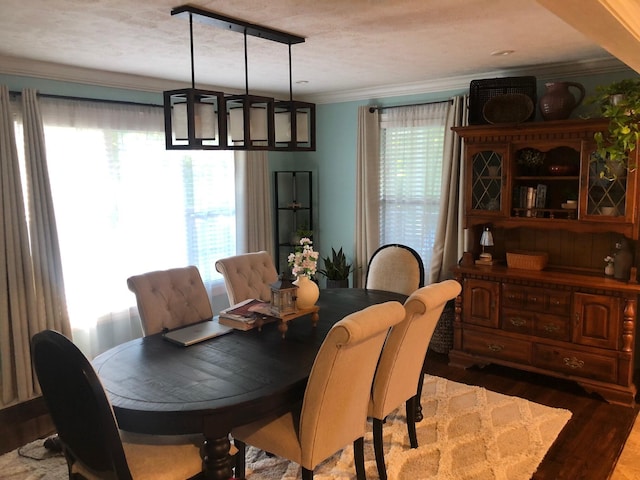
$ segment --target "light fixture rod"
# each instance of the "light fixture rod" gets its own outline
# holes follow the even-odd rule
[[[247,33],[245,29],[244,36],[244,49],[245,71],[245,92],[248,96],[249,91],[248,74],[248,63],[247,42]]]
[[[269,40],[290,45],[305,42],[305,38],[296,35],[266,27],[230,17],[189,5],[183,5],[172,9],[171,15],[183,16],[187,13],[196,15],[198,20],[216,27],[241,33],[245,32],[250,35]]]
[[[289,44],[288,47],[289,67],[289,85],[290,101],[293,101],[292,88],[292,61],[291,48],[291,44]]]
[[[191,79],[192,89],[195,89],[195,84],[194,61],[194,53],[193,30],[193,22],[192,15],[190,12],[189,16],[190,32],[190,48],[191,70]]]

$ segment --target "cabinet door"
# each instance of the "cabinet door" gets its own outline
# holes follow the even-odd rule
[[[467,204],[466,209],[468,215],[480,214],[485,215],[504,215],[507,199],[504,194],[504,187],[506,183],[507,168],[505,162],[507,149],[506,145],[484,145],[480,146],[468,146],[467,151]]]
[[[582,191],[583,214],[580,218],[609,223],[631,223],[636,221],[637,213],[634,208],[636,192],[637,175],[635,169],[627,170],[624,165],[610,163],[602,158],[596,153],[594,144],[590,142],[585,142],[584,152],[586,177]]]
[[[583,345],[614,349],[618,349],[619,326],[622,321],[622,310],[621,299],[613,297],[580,293],[575,293],[573,303],[574,326],[573,333],[573,341]]]
[[[499,283],[497,282],[473,279],[464,279],[463,304],[463,321],[469,323],[495,328],[497,328],[499,323]]]

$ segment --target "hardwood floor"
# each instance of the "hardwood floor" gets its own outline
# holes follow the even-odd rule
[[[543,460],[532,479],[539,480],[608,480],[634,423],[638,408],[630,408],[608,404],[595,395],[589,395],[574,383],[549,377],[493,365],[482,368],[461,369],[447,366],[447,356],[430,352],[425,372],[459,382],[480,386],[503,394],[517,396],[546,405],[570,410],[573,416]],[[54,429],[41,398],[19,406],[0,411],[0,455],[30,441],[50,435]],[[640,438],[640,426],[636,435]]]

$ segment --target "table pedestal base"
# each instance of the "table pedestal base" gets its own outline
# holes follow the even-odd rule
[[[200,453],[203,463],[203,471],[205,480],[228,480],[233,478],[232,463],[232,458],[229,454],[230,448],[230,442],[227,436],[215,439],[205,439],[200,449]]]

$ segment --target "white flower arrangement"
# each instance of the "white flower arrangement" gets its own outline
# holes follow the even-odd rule
[[[288,257],[288,264],[292,269],[293,275],[311,277],[316,274],[317,266],[317,261],[320,253],[313,250],[312,241],[306,237],[301,239],[300,240],[300,247],[296,247],[294,253],[290,253]]]
[[[604,258],[604,262],[608,264],[613,264],[615,260],[612,256],[609,255]]]

